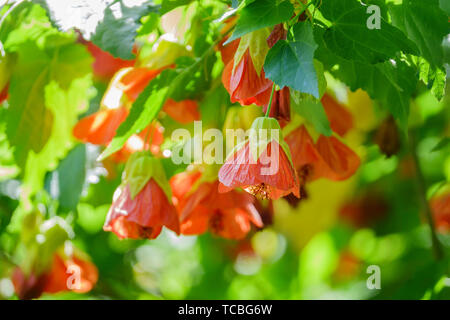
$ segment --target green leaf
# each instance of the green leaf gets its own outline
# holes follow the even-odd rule
[[[450,2],[447,0],[439,0],[440,7],[446,14],[450,16]]]
[[[151,1],[145,1],[141,6],[127,7],[120,2],[120,16],[109,7],[105,11],[104,20],[98,24],[94,34],[91,40],[95,44],[104,50],[110,53],[114,56],[124,59],[131,59],[135,57],[132,52],[135,39],[137,35],[137,31],[140,27],[140,19],[151,12],[157,11],[157,7],[153,5]]]
[[[314,39],[311,25],[307,22],[296,24],[293,28],[293,33],[288,35],[288,40],[279,40],[268,52],[264,66],[265,76],[273,81],[282,88],[286,86],[304,93],[308,93],[317,98],[320,98],[318,80],[313,59],[317,45]]]
[[[298,91],[291,90],[291,98],[293,110],[308,121],[313,124],[317,132],[326,136],[331,136],[332,132],[330,124],[321,101],[308,94],[303,94]]]
[[[86,158],[86,147],[84,144],[80,144],[69,152],[66,158],[61,161],[58,168],[54,173],[55,182],[57,182],[58,194],[57,198],[61,207],[68,210],[75,210],[79,201],[85,180],[86,170],[85,164]]]
[[[248,5],[241,10],[239,19],[234,32],[227,42],[227,43],[239,38],[248,33],[253,31],[281,23],[290,19],[294,11],[292,4],[288,0],[277,4],[277,1],[269,0],[258,0]]]
[[[443,57],[444,57],[442,45],[443,38],[449,33],[448,17],[440,10],[438,0],[430,0],[426,1],[418,0],[404,0],[402,5],[390,5],[390,12],[394,25],[403,30],[409,39],[416,43],[420,52],[420,56],[424,57],[429,62],[432,67],[443,69]]]
[[[33,43],[28,43],[19,54],[19,58],[11,79],[9,92],[10,96],[9,101],[10,106],[6,115],[7,125],[7,135],[11,146],[15,147],[14,152],[14,156],[19,167],[23,167],[25,163],[30,150],[39,153],[43,148],[50,136],[53,124],[53,115],[50,110],[46,108],[44,91],[49,79],[49,60],[47,56],[36,48]]]
[[[450,137],[445,137],[430,151],[433,152],[439,151],[448,147],[449,145],[450,147]]]
[[[443,98],[445,93],[446,79],[446,75],[445,71],[438,68],[431,67],[429,63],[423,58],[419,58],[418,66],[419,68],[420,79],[427,85],[428,89],[431,89],[431,92],[435,97],[439,102]]]
[[[390,111],[394,118],[398,120],[400,125],[403,130],[407,129],[411,97],[417,85],[417,78],[415,69],[406,63],[400,60],[394,60],[373,65],[356,61],[349,61],[335,55],[331,51],[327,49],[321,37],[322,30],[316,29],[315,38],[319,44],[319,48],[316,52],[316,58],[324,64],[325,69],[332,73],[336,77],[348,85],[353,92],[359,89],[363,89],[369,94],[371,98],[380,102],[381,106]]]
[[[161,15],[166,13],[180,6],[183,6],[191,3],[193,1],[191,0],[162,0],[161,5],[161,11],[160,9]]]
[[[369,29],[367,25],[370,15],[366,13],[366,6],[355,0],[323,0],[320,10],[325,18],[332,22],[332,26],[324,33],[324,40],[330,50],[343,58],[372,64],[384,61],[395,56],[397,52],[401,51],[408,53],[417,54],[417,49],[415,44],[411,41],[398,29],[387,22],[384,18],[380,17],[380,29]]]

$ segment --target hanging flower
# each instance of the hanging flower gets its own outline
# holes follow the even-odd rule
[[[262,221],[254,205],[254,199],[251,195],[233,190],[228,193],[218,193],[217,171],[214,170],[215,174],[202,172],[198,170],[181,172],[174,176],[170,181],[181,223],[180,229],[182,234],[188,235],[201,234],[209,230],[211,232],[219,236],[230,239],[243,239],[251,229],[251,223],[258,227],[262,227]]]
[[[222,81],[224,86],[229,93],[232,102],[238,102],[243,105],[257,104],[261,106],[268,103],[270,98],[271,90],[273,84],[271,80],[267,79],[264,72],[263,67],[265,56],[269,48],[266,41],[268,35],[266,28],[243,36],[240,41],[233,58],[227,64],[222,75]],[[229,52],[225,55],[229,57]]]
[[[198,105],[196,101],[192,100],[185,100],[178,102],[172,99],[167,99],[163,109],[169,116],[178,122],[182,124],[187,124],[200,119],[200,114],[198,110]]]
[[[315,144],[313,140],[304,126],[301,126],[290,133],[285,139],[291,151],[294,165],[299,172],[299,176],[303,183],[321,178],[337,181],[346,179],[352,176],[356,171],[360,164],[360,160],[357,154],[335,137],[327,137],[321,134]]]
[[[353,128],[353,117],[349,110],[340,104],[329,94],[325,93],[321,100],[323,106],[330,124],[331,129],[339,135],[344,136],[349,130]]]
[[[262,198],[267,198],[276,199],[292,192],[299,198],[299,187],[296,172],[293,166],[290,153],[289,148],[283,139],[280,127],[277,120],[272,118],[260,117],[253,122],[251,130],[251,136],[241,144],[237,145],[222,167],[219,172],[219,191],[226,192],[239,187],[243,188],[250,193]]]
[[[68,256],[60,252],[56,252],[53,256],[49,269],[41,273],[37,273],[33,271],[27,275],[22,269],[18,267],[13,271],[12,280],[17,295],[19,299],[26,300],[32,299],[40,297],[44,293],[55,293],[67,291],[73,291],[79,293],[85,293],[90,291],[95,285],[98,279],[98,271],[95,265],[90,262],[79,253]]]
[[[127,162],[124,173],[123,181],[116,191],[114,201],[108,213],[104,228],[105,231],[112,231],[120,238],[130,238],[135,239],[142,238],[155,239],[160,233],[164,226],[179,234],[179,225],[177,213],[173,205],[170,203],[171,195],[170,187],[166,179],[163,168],[159,160],[152,157],[147,153],[143,151],[134,153]]]

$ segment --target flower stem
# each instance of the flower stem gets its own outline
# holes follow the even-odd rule
[[[276,86],[274,82],[272,88],[272,89],[269,102],[265,116],[265,117],[269,117],[270,112],[271,110],[273,97],[275,90],[275,86]]]
[[[425,212],[425,216],[431,232],[431,237],[433,253],[436,259],[439,260],[443,258],[443,252],[441,244],[439,240],[435,229],[435,225],[432,213],[426,195],[426,184],[424,176],[422,171],[420,165],[417,153],[417,147],[414,135],[411,132],[409,138],[410,142],[410,146],[416,173],[416,181],[418,189],[419,197],[423,208]]]

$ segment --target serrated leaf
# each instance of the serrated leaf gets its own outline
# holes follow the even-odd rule
[[[326,136],[331,136],[332,132],[329,121],[326,114],[323,106],[320,100],[316,99],[310,95],[301,93],[295,90],[291,90],[291,98],[293,110],[308,121],[312,123],[318,133],[322,134]]]
[[[366,11],[366,7],[356,0],[323,0],[320,10],[324,17],[330,21],[333,25],[324,33],[324,39],[330,51],[348,60],[354,60],[371,64],[385,61],[390,58],[394,57],[397,52],[402,51],[406,53],[417,54],[417,48],[413,42],[406,38],[404,34],[398,29],[387,22],[384,18],[380,17],[380,29],[368,29],[367,22],[370,16]]]
[[[227,43],[239,38],[246,34],[256,30],[275,25],[281,23],[290,19],[293,13],[294,9],[292,5],[289,1],[284,1],[280,3],[272,0],[259,0],[249,4],[241,10],[239,19],[234,32],[227,42]]]
[[[443,98],[445,93],[446,79],[446,72],[438,68],[431,67],[429,63],[423,58],[419,58],[419,62],[418,63],[420,79],[426,84],[428,88],[438,101],[439,101]]]
[[[286,86],[304,93],[308,93],[317,98],[320,98],[319,90],[318,79],[314,65],[314,55],[317,45],[314,39],[311,25],[307,22],[296,24],[293,28],[293,33],[288,35],[288,40],[279,40],[268,52],[264,66],[265,76],[282,88]]]
[[[348,85],[353,92],[360,88],[368,93],[372,99],[379,101],[382,107],[390,111],[396,120],[398,120],[401,128],[406,131],[409,117],[410,101],[412,94],[416,88],[417,82],[417,78],[415,69],[404,62],[399,60],[394,60],[381,63],[375,65],[356,61],[350,61],[337,56],[326,47],[321,36],[323,31],[320,29],[316,29],[315,36],[316,40],[319,44],[319,48],[316,53],[316,58],[322,62],[327,70],[334,76]]]
[[[443,55],[442,42],[444,37],[450,32],[448,22],[448,17],[440,10],[438,0],[430,0],[426,1],[418,0],[406,0],[400,5],[390,5],[390,12],[394,25],[403,30],[409,39],[413,40],[417,44],[421,56],[427,60],[433,68],[439,68],[443,69]]]
[[[140,19],[151,12],[157,11],[158,7],[154,6],[151,1],[145,1],[144,3],[138,6],[128,7],[119,2],[120,13],[113,11],[113,7],[107,7],[104,14],[104,18],[102,22],[98,24],[94,34],[91,39],[93,43],[105,51],[110,52],[113,56],[125,59],[132,59],[134,56],[132,52],[135,41],[140,24]]]

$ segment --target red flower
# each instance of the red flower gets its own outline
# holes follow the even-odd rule
[[[249,105],[253,104],[262,105],[269,103],[272,84],[274,84],[270,80],[265,78],[264,70],[261,70],[260,75],[255,71],[248,49],[244,54],[241,60],[237,65],[233,72],[234,59],[229,62],[225,68],[222,77],[222,81],[224,86],[229,93],[233,103],[238,102],[243,105]]]
[[[87,48],[91,54],[94,58],[93,69],[95,77],[99,78],[101,80],[108,80],[120,69],[133,66],[135,64],[135,60],[125,60],[118,58],[116,58],[109,53],[101,49],[95,45],[91,42],[87,42]]]
[[[320,161],[318,165],[315,169],[315,177],[325,177],[331,180],[339,181],[347,179],[353,175],[357,170],[360,164],[360,159],[356,153],[347,146],[334,137],[326,137],[321,135],[316,143],[316,147],[323,161]]]
[[[299,198],[299,187],[296,172],[293,167],[288,146],[284,142],[282,137],[281,130],[278,123],[275,119],[262,117],[255,120],[251,128],[257,134],[256,139],[252,138],[248,139],[236,147],[235,150],[220,169],[219,174],[219,191],[224,192],[240,187],[253,194],[262,198],[267,198],[276,199],[292,192]],[[267,132],[267,137],[264,139],[261,135],[263,131]],[[278,133],[278,138],[272,135]]]
[[[176,175],[170,181],[176,203],[176,207],[180,216],[181,224],[181,233],[187,235],[201,234],[209,230],[213,233],[222,237],[230,239],[243,239],[251,229],[252,223],[258,227],[262,227],[262,222],[260,217],[254,206],[254,199],[251,195],[239,192],[234,190],[228,193],[223,194],[218,192],[218,187],[219,183],[215,178],[211,181],[204,177],[200,171],[194,171],[190,172],[183,172]]]
[[[135,239],[142,238],[155,239],[160,233],[164,226],[179,234],[179,225],[177,213],[173,205],[169,201],[170,197],[170,188],[164,174],[164,170],[158,160],[152,157],[145,152],[137,152],[132,155],[127,163],[124,174],[124,180],[121,186],[116,190],[117,196],[110,209],[104,227],[104,231],[112,231],[120,238],[130,238]]]
[[[71,290],[78,293],[84,293],[90,291],[95,285],[98,279],[98,271],[95,265],[88,261],[74,255],[71,257],[64,257],[57,253],[54,254],[52,263],[49,270],[37,275],[33,271],[27,276],[19,266],[13,271],[12,280],[17,296],[21,299],[25,300],[37,298],[43,293],[56,293]],[[71,275],[81,277],[73,282],[69,283]],[[74,287],[69,287],[71,283]]]
[[[75,256],[65,259],[56,254],[54,257],[52,268],[50,272],[50,276],[44,287],[44,292],[51,293],[55,293],[67,290],[68,289],[78,293],[85,293],[91,291],[98,279],[98,271],[94,264],[90,262],[81,259]],[[69,281],[72,274],[76,276],[79,270],[79,275],[80,277],[78,284],[76,280],[72,283],[73,287],[68,287]]]
[[[349,110],[337,102],[333,97],[326,93],[325,93],[321,100],[329,121],[331,129],[335,132],[341,136],[344,136],[353,126],[353,117]]]
[[[328,137],[321,135],[315,144],[305,127],[301,126],[290,133],[285,140],[291,150],[293,163],[298,172],[303,183],[321,178],[326,178],[332,180],[345,180],[354,174],[360,165],[360,160],[357,154],[344,144],[334,137]]]
[[[169,116],[175,120],[180,123],[185,124],[198,120],[200,120],[200,114],[198,110],[198,105],[196,101],[192,100],[185,100],[177,102],[172,99],[168,99],[164,105],[163,109]]]
[[[450,193],[445,193],[433,198],[430,203],[431,208],[435,221],[436,228],[441,232],[446,233],[450,232]]]
[[[87,144],[87,142],[98,145],[107,145],[114,137],[118,128],[128,115],[128,109],[124,107],[122,107],[115,109],[105,109],[94,113],[80,120],[74,127],[73,132],[74,137]]]

